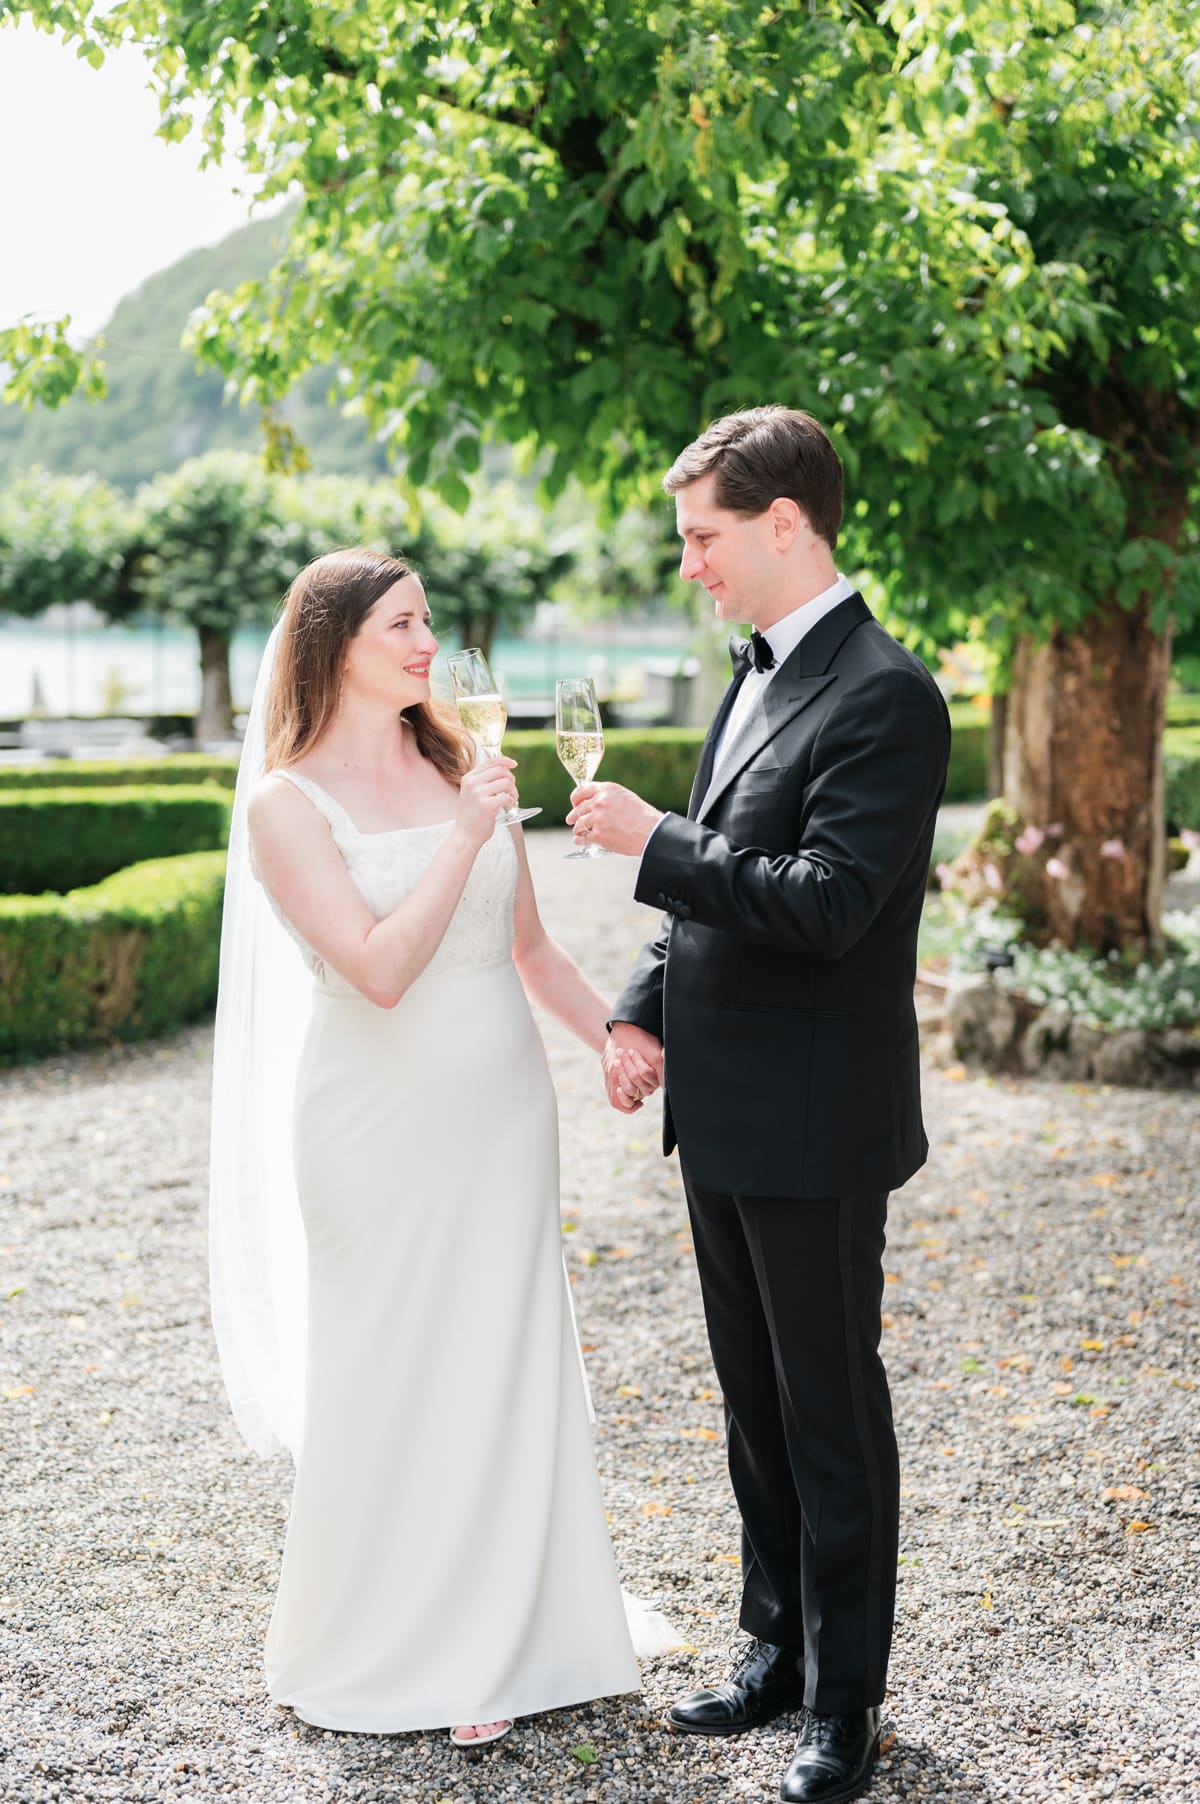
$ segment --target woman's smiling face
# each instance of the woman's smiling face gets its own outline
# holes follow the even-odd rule
[[[348,646],[344,671],[346,696],[356,694],[365,699],[384,700],[402,710],[430,699],[429,670],[439,645],[431,629],[431,619],[422,585],[416,576],[409,574],[389,588],[373,606]]]

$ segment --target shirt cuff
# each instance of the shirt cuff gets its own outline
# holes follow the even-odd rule
[[[665,811],[650,832],[639,860],[639,877],[640,879],[641,870],[646,854],[655,835],[667,817],[667,813]]]

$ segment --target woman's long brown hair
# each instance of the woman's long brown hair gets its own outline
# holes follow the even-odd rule
[[[285,597],[281,632],[266,710],[266,770],[295,764],[316,743],[336,715],[347,648],[378,600],[396,583],[414,573],[406,561],[364,547],[326,553],[307,565],[292,582]],[[456,788],[474,763],[474,745],[447,705],[430,700],[401,711],[413,727],[418,749]]]

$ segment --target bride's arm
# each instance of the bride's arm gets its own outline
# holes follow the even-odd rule
[[[513,835],[517,850],[519,872],[514,911],[514,960],[528,998],[556,1018],[590,1048],[603,1054],[609,1045],[607,1026],[612,1007],[598,992],[563,948],[549,936],[539,915],[522,834],[515,830]],[[646,1095],[659,1084],[659,1074],[633,1051],[627,1055],[629,1067]]]
[[[443,938],[481,845],[490,837],[498,809],[515,800],[508,759],[478,766],[463,779],[454,825],[413,890],[395,911],[378,921],[351,879],[324,819],[291,782],[267,779],[250,799],[247,820],[255,864],[267,891],[301,938],[334,970],[378,1007],[391,1009],[426,967]]]

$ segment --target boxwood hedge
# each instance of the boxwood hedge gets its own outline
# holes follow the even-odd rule
[[[83,1044],[140,1038],[163,1031],[209,1010],[216,996],[225,853],[215,850],[136,863],[97,884],[62,895],[0,896],[0,1061],[9,1062]]]
[[[640,729],[609,729],[601,776],[636,788],[657,806],[679,812],[685,809],[705,733],[701,728]],[[0,794],[9,789],[171,784],[213,782],[232,790],[237,770],[236,759],[182,754],[167,761],[56,761],[42,765],[0,765]],[[505,737],[505,749],[521,762],[518,778],[524,803],[541,806],[545,812],[532,825],[561,825],[571,785],[555,756],[554,735],[547,730],[513,730]],[[946,800],[979,800],[987,791],[987,723],[976,718],[955,727]]]
[[[1200,832],[1200,726],[1169,727],[1164,737],[1165,759],[1165,814],[1169,831],[1177,834],[1185,828]]]
[[[182,754],[160,762],[141,761],[51,762],[33,765],[0,765],[0,794],[10,789],[215,783],[231,791],[237,776],[236,759]],[[698,729],[616,729],[606,734],[606,754],[600,775],[638,789],[659,807],[685,808],[704,733]],[[507,735],[504,746],[522,763],[518,777],[524,801],[542,806],[545,813],[530,825],[560,825],[570,785],[555,756],[550,732],[514,730]],[[1200,731],[1170,726],[1165,737],[1167,816],[1174,826],[1200,827]],[[978,717],[966,719],[955,708],[951,756],[945,800],[949,802],[981,800],[987,794],[988,725]]]
[[[124,760],[47,760],[43,762],[0,764],[0,789],[76,788],[124,785],[197,785],[211,781],[231,791],[236,783],[238,758],[181,753],[164,759],[131,758]]]
[[[187,786],[119,786],[0,790],[0,893],[69,891],[98,881],[118,870],[154,858],[220,848],[227,840],[231,795],[212,783]]]

